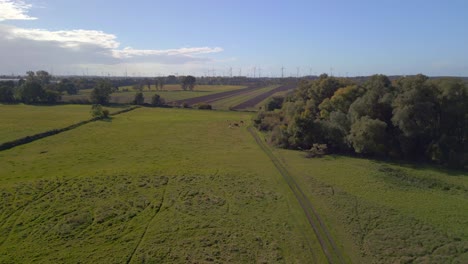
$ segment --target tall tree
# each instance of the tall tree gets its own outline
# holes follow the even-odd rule
[[[93,103],[98,104],[102,104],[104,105],[109,103],[111,92],[112,94],[112,84],[107,80],[100,80],[92,91],[90,98]]]

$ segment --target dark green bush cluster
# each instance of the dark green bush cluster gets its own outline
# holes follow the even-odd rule
[[[205,103],[201,103],[194,106],[198,109],[207,110],[212,110],[212,106],[209,104]]]
[[[273,144],[286,148],[310,149],[315,144],[326,144],[329,151],[336,153],[349,152],[373,156],[390,157],[414,160],[424,160],[457,167],[467,167],[468,161],[468,85],[459,79],[453,78],[430,79],[423,75],[404,77],[392,81],[385,75],[374,75],[362,84],[353,83],[350,79],[330,77],[324,74],[314,81],[303,81],[293,95],[285,99],[280,109],[272,111],[260,112],[254,120],[254,124],[261,130],[270,131],[270,140]]]

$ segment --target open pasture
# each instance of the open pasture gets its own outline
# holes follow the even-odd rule
[[[340,156],[328,156],[323,158],[309,159],[304,158],[305,154],[297,151],[283,150],[276,150],[275,153],[291,172],[302,189],[318,209],[332,233],[348,252],[356,255],[351,257],[357,262],[363,262],[358,258],[363,257],[365,262],[386,263],[468,263],[468,176],[467,172],[444,170],[429,166],[401,164]]]
[[[113,117],[110,121],[97,121],[60,134],[0,152],[0,193],[2,197],[0,223],[0,262],[36,262],[40,263],[63,262],[126,262],[130,263],[153,262],[163,263],[212,262],[237,263],[256,262],[279,263],[323,263],[325,258],[299,206],[278,172],[266,155],[262,152],[244,126],[233,129],[228,127],[229,122],[247,121],[252,117],[247,113],[203,111],[176,109],[154,109],[143,108]]]
[[[92,108],[88,105],[69,105],[43,106],[21,105],[0,105],[0,120],[2,120],[0,127],[0,143],[4,143],[10,141],[23,137],[47,131],[52,129],[65,127],[91,118],[90,109]]]

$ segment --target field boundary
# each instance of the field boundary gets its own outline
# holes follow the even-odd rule
[[[11,141],[0,144],[0,151],[6,150],[38,140],[44,138],[68,131],[89,123],[104,119],[103,117],[96,117],[91,119],[79,122],[63,128],[58,129],[54,129],[29,136],[24,137]],[[114,116],[131,111],[140,107],[136,106],[133,106],[110,114],[110,116]]]
[[[323,252],[329,263],[346,263],[344,257],[338,248],[321,218],[310,201],[301,189],[289,172],[277,158],[266,144],[265,144],[251,125],[247,129],[254,138],[256,142],[264,152],[270,159],[282,176],[298,201],[306,216],[306,217],[316,236]]]

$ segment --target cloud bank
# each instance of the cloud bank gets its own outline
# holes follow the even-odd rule
[[[0,57],[3,58],[0,67],[0,72],[23,71],[28,69],[47,68],[53,65],[57,67],[76,65],[104,65],[149,63],[163,65],[181,65],[193,63],[204,63],[212,61],[207,55],[224,51],[219,47],[187,47],[163,50],[155,49],[135,49],[130,47],[120,48],[121,44],[117,40],[117,36],[101,31],[80,29],[51,31],[46,29],[30,28],[24,28],[0,23]],[[11,20],[32,20],[37,19],[26,14],[32,6],[22,1],[0,0],[0,21]]]

